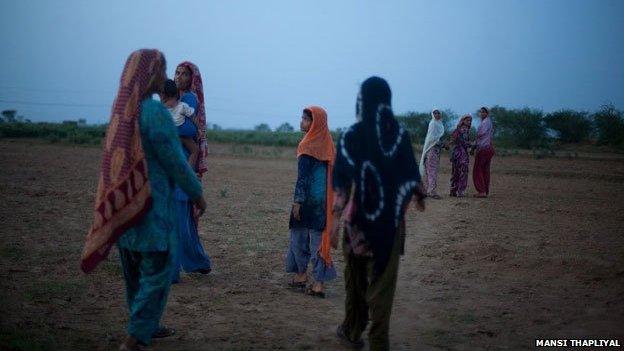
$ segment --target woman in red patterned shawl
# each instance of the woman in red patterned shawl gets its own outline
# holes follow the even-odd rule
[[[192,63],[187,61],[178,65],[175,72],[175,82],[179,91],[180,100],[195,110],[192,118],[186,118],[183,124],[177,127],[179,137],[191,138],[198,143],[199,155],[196,162],[192,166],[200,178],[207,170],[207,162],[206,126],[202,80],[198,67]],[[210,257],[204,249],[198,234],[198,224],[193,205],[186,193],[177,186],[175,191],[176,207],[178,215],[179,240],[180,244],[176,261],[176,268],[173,274],[173,282],[178,282],[180,278],[180,269],[189,272],[208,274],[212,268]],[[184,151],[187,156],[192,152],[183,147]]]
[[[87,236],[81,259],[81,267],[86,272],[93,270],[97,264],[107,256],[113,244],[117,242],[126,285],[126,296],[130,314],[127,331],[128,336],[119,350],[142,350],[144,345],[149,345],[153,336],[159,329],[159,322],[165,307],[174,267],[174,257],[178,247],[177,216],[174,206],[173,185],[179,186],[202,212],[206,209],[200,182],[186,160],[170,113],[163,104],[152,99],[153,94],[162,91],[166,76],[166,63],[163,54],[157,50],[144,49],[133,52],[127,60],[120,81],[119,91],[115,100],[107,132],[94,212],[94,222]]]

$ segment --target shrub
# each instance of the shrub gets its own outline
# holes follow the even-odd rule
[[[557,134],[557,138],[563,142],[572,143],[577,143],[588,139],[592,131],[592,124],[588,113],[571,110],[561,110],[549,114],[544,117],[544,122],[546,127],[552,129]]]
[[[395,117],[400,124],[407,130],[413,143],[420,144],[424,143],[426,136],[429,123],[432,117],[430,113],[420,112],[409,112],[402,115],[396,115]],[[442,117],[442,121],[448,134],[455,127],[451,125],[458,117],[450,110],[440,110]]]
[[[614,106],[609,104],[610,105],[605,105],[597,112],[593,116],[594,123],[597,133],[598,143],[602,145],[617,146],[624,146],[624,119],[621,111],[617,110]]]
[[[494,137],[502,139],[503,143],[508,143],[518,147],[527,149],[544,145],[547,140],[543,120],[543,113],[539,110],[527,108],[519,109],[508,109],[498,106],[494,106],[490,111],[494,125]]]

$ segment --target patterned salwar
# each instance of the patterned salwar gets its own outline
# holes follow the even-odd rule
[[[426,188],[428,194],[432,195],[437,193],[437,184],[438,174],[440,159],[441,149],[441,145],[437,144],[426,153],[425,159],[425,173],[424,177]]]
[[[470,145],[469,136],[469,129],[466,127],[461,127],[452,134],[451,138],[454,145],[452,150],[450,159],[452,167],[450,186],[450,194],[453,196],[464,196],[467,187],[469,168],[469,153],[468,149]]]

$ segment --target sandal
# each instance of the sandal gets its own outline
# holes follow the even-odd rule
[[[176,332],[175,329],[169,328],[162,326],[164,327],[159,327],[159,328],[152,336],[153,339],[165,338],[168,337],[175,335]]]
[[[190,272],[193,273],[197,273],[201,274],[206,275],[210,273],[211,273],[212,269],[210,268],[201,268],[203,269],[198,269],[194,271]]]
[[[307,284],[307,281],[297,282],[293,280],[288,283],[288,287],[292,289],[302,290],[306,288]]]
[[[314,291],[311,286],[309,287],[307,287],[305,291],[306,294],[314,297],[325,298],[326,296],[325,292],[323,291]]]
[[[363,348],[364,346],[364,340],[360,339],[356,341],[351,341],[344,331],[344,327],[341,325],[337,327],[336,333],[337,337],[346,345],[354,349],[358,350]]]

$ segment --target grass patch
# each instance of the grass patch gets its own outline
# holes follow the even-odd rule
[[[49,336],[45,337],[41,337],[28,333],[26,329],[9,329],[2,327],[0,330],[0,350],[21,351],[42,351],[55,350],[57,347],[55,340]]]

